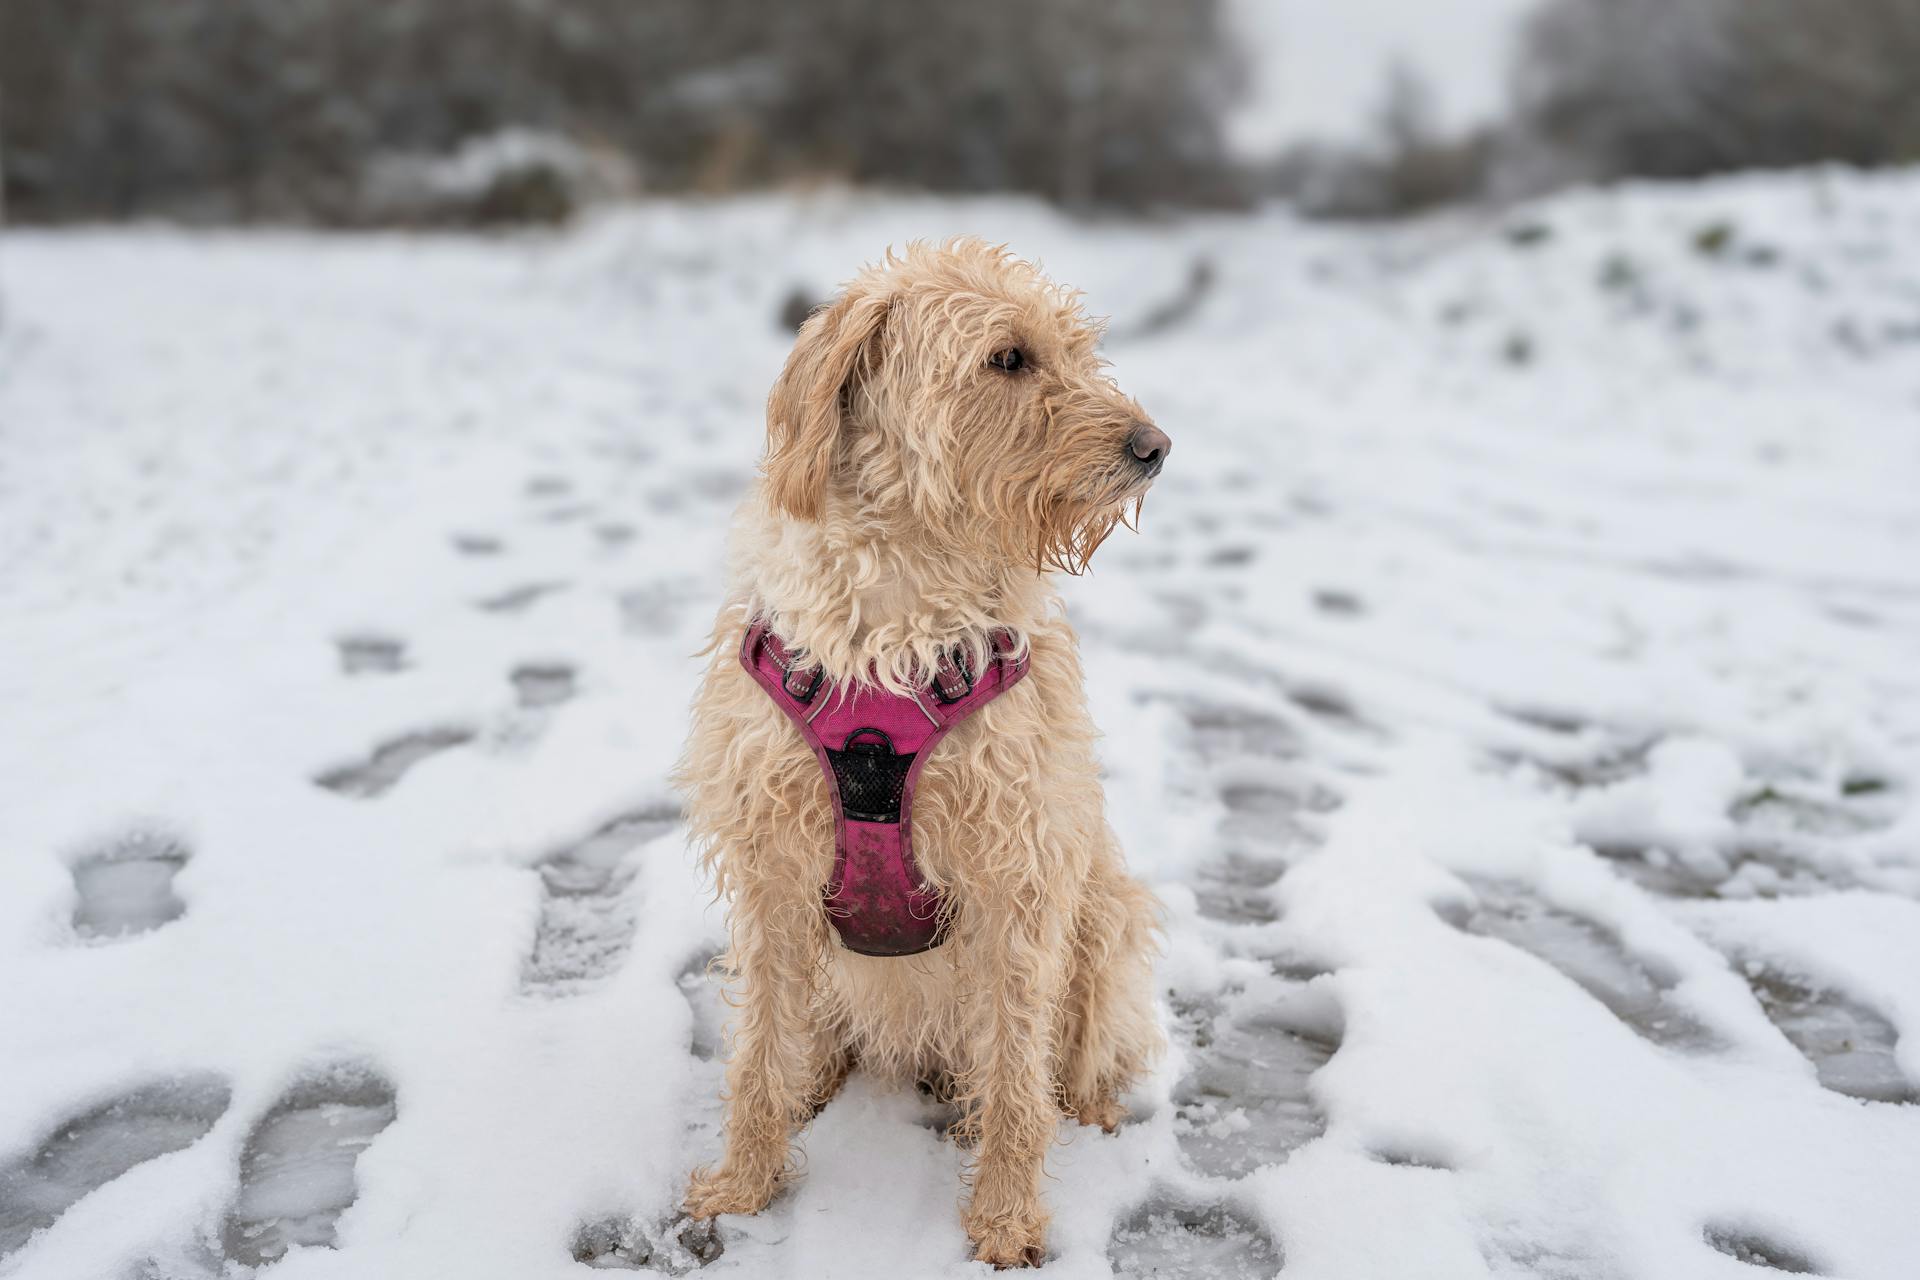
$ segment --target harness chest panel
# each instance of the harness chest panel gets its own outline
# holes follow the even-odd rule
[[[834,809],[836,847],[833,874],[822,892],[827,916],[847,949],[870,956],[905,956],[929,950],[943,941],[940,895],[924,883],[914,861],[911,844],[913,791],[921,769],[939,741],[954,727],[1027,674],[1028,659],[1012,657],[1013,637],[997,632],[983,672],[971,673],[957,655],[947,656],[927,683],[910,694],[895,694],[873,685],[833,686],[819,667],[796,668],[785,645],[761,622],[748,629],[740,655],[742,665],[795,724],[823,769]]]

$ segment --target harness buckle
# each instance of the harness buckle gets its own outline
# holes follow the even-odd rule
[[[942,654],[940,662],[931,681],[931,690],[938,701],[943,705],[953,705],[970,695],[974,688],[974,675],[963,663],[964,654],[957,650],[950,650]]]
[[[762,642],[781,671],[781,686],[788,696],[804,705],[810,703],[819,690],[824,674],[824,667],[817,665],[806,668],[796,668],[793,664],[792,656],[782,641],[769,630],[764,635]]]
[[[803,704],[810,703],[820,687],[824,672],[822,667],[816,666],[802,670],[786,669],[782,682],[782,686],[790,697]]]

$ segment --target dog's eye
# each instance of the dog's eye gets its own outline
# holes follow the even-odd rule
[[[987,362],[992,366],[1006,372],[1015,372],[1025,367],[1026,359],[1022,350],[1016,347],[1011,347],[993,353]]]

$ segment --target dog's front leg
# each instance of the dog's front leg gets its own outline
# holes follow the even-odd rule
[[[684,1205],[691,1216],[704,1219],[725,1213],[754,1214],[767,1205],[786,1173],[791,1134],[816,1108],[823,1066],[812,1024],[813,978],[824,931],[818,900],[771,882],[747,887],[732,904],[733,945],[727,965],[742,983],[727,1072],[726,1148],[720,1167],[696,1170]]]
[[[1064,986],[1066,941],[1063,933],[1043,923],[1054,912],[1032,911],[1029,904],[1006,904],[976,944],[980,950],[977,976],[981,1021],[965,1092],[971,1114],[967,1126],[977,1131],[978,1151],[965,1223],[978,1259],[999,1267],[1036,1266],[1044,1259],[1048,1215],[1040,1192],[1044,1155],[1056,1136],[1060,1112],[1053,1085],[1055,1048],[1052,1042],[1056,1005]]]

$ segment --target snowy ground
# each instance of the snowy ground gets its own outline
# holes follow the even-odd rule
[[[1027,205],[848,200],[649,206],[556,238],[479,241],[115,231],[11,235],[0,265],[0,1276],[52,1280],[236,1276],[554,1280],[622,1266],[760,1277],[973,1275],[955,1208],[962,1162],[931,1103],[856,1080],[805,1135],[806,1176],[764,1216],[688,1232],[671,1215],[687,1168],[715,1154],[721,1005],[702,967],[722,939],[665,785],[713,604],[723,524],[760,448],[760,401],[788,341],[773,319],[791,285],[826,286],[892,240],[969,230],[1011,240],[1113,313],[1116,371],[1180,444],[1137,537],[1119,536],[1068,594],[1083,633],[1117,829],[1169,914],[1161,987],[1175,1049],[1117,1136],[1067,1129],[1051,1160],[1052,1276],[1740,1278],[1777,1270],[1905,1280],[1920,1253],[1920,472],[1920,179],[1799,178],[1567,199],[1482,224],[1378,234],[1301,229],[1279,218],[1082,227]],[[1181,304],[1196,257],[1215,283]]]

